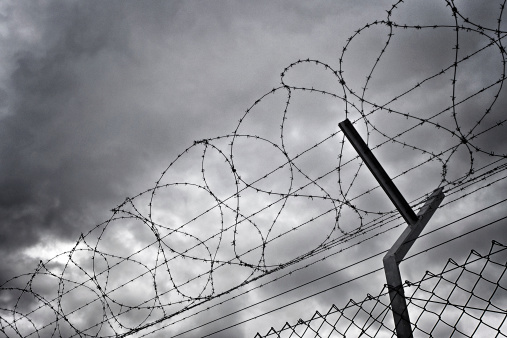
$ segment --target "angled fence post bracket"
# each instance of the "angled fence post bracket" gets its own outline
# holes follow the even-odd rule
[[[387,174],[366,144],[355,129],[350,121],[347,119],[338,124],[340,128],[376,179],[407,223],[408,227],[404,231],[384,257],[383,262],[389,293],[394,320],[396,332],[398,338],[409,338],[413,337],[401,276],[399,269],[399,265],[442,201],[444,197],[443,188],[439,188],[433,191],[417,215],[414,212]]]
[[[442,201],[444,197],[443,188],[437,188],[430,196],[418,214],[418,221],[413,225],[409,225],[404,231],[384,257],[383,262],[393,314],[397,336],[399,338],[407,338],[412,337],[412,331],[403,288],[403,284],[399,268],[399,264],[403,259]]]

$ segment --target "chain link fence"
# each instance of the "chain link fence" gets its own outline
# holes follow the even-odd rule
[[[427,271],[422,279],[416,282],[405,281],[404,286],[414,337],[507,337],[507,246],[493,240],[489,253],[484,255],[472,250],[464,263],[460,264],[449,258],[442,271],[437,274]],[[325,313],[315,312],[309,320],[298,319],[294,324],[287,323],[280,329],[271,328],[265,335],[258,333],[254,338],[337,337],[396,337],[387,287],[385,286],[377,296],[367,295],[364,300],[357,302],[351,299],[344,307],[338,308],[335,304]]]

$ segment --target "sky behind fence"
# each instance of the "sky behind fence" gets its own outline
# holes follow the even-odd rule
[[[2,214],[1,325],[4,336],[178,336],[247,337],[330,308],[342,309],[348,299],[378,293],[383,284],[382,257],[406,225],[338,128],[338,123],[349,117],[415,211],[435,188],[442,186],[447,197],[401,266],[403,279],[421,280],[422,271],[435,271],[447,257],[464,258],[473,247],[479,251],[505,236],[505,95],[504,2],[481,4],[437,0],[425,2],[345,2],[338,4],[295,2],[275,4],[170,2],[145,5],[135,2],[6,3],[3,7],[4,70],[2,74],[2,173],[0,205]]]

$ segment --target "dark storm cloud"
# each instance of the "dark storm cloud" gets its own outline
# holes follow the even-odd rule
[[[0,152],[2,159],[1,180],[2,248],[9,250],[36,243],[40,234],[49,231],[56,236],[74,237],[101,218],[108,207],[116,204],[127,192],[120,187],[134,176],[143,175],[139,170],[146,169],[152,151],[176,141],[172,131],[178,123],[153,122],[151,112],[143,111],[136,101],[147,99],[123,93],[123,88],[140,86],[127,77],[135,76],[132,69],[136,67],[135,52],[130,46],[132,22],[142,25],[153,20],[151,14],[137,15],[135,9],[131,9],[134,15],[130,16],[127,6],[117,1],[105,4],[74,2],[65,3],[49,2],[46,6],[25,4],[27,16],[34,19],[40,17],[35,28],[41,39],[32,43],[33,52],[23,45],[13,56],[13,70],[9,83],[12,94],[10,111],[0,124],[2,141]],[[177,10],[167,4],[159,7],[166,10],[166,20]]]
[[[125,184],[141,174],[160,151],[173,154],[201,130],[205,129],[208,135],[221,124],[232,127],[235,123],[226,117],[238,113],[259,93],[241,88],[240,82],[264,83],[263,77],[251,78],[272,52],[281,53],[275,46],[261,53],[248,43],[232,36],[238,32],[238,25],[256,26],[259,19],[275,34],[305,32],[315,26],[319,18],[329,17],[332,12],[321,7],[297,3],[280,6],[266,3],[272,10],[250,4],[239,5],[234,3],[217,5],[192,3],[182,6],[180,2],[153,3],[147,6],[136,3],[112,2],[71,2],[65,3],[49,2],[45,4],[20,3],[24,17],[33,27],[37,40],[13,45],[13,71],[8,84],[11,95],[8,116],[1,121],[2,190],[1,197],[3,248],[10,249],[36,243],[40,233],[52,229],[57,236],[65,235],[70,238],[82,231],[86,222],[94,222],[104,211],[135,190]],[[228,67],[229,60],[241,61],[238,66]],[[224,116],[223,122],[213,118],[216,113]],[[19,233],[9,231],[15,223]],[[305,19],[304,30],[299,22],[301,17]],[[247,66],[252,72],[243,72]],[[298,39],[291,43],[297,47]]]
[[[104,140],[98,128],[102,123],[94,123],[93,119],[105,112],[91,110],[85,94],[81,92],[84,82],[94,80],[84,78],[77,69],[83,59],[92,58],[102,51],[113,50],[124,44],[125,28],[111,29],[110,22],[111,9],[102,8],[84,19],[81,6],[74,4],[54,5],[44,9],[44,14],[48,16],[46,24],[36,28],[51,37],[38,43],[47,45],[41,56],[22,50],[16,53],[15,69],[10,80],[11,89],[16,94],[9,115],[1,122],[2,190],[2,248],[7,250],[32,244],[39,239],[37,234],[56,227],[59,234],[75,235],[90,205],[108,198],[110,193],[99,188],[108,186],[106,173],[116,171],[120,168],[94,154],[99,144],[103,146]]]

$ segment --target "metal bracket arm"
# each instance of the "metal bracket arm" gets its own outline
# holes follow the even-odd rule
[[[385,171],[371,151],[355,129],[350,120],[346,119],[338,125],[368,168],[374,176],[407,223],[411,225],[417,222],[417,217],[410,206]]]

